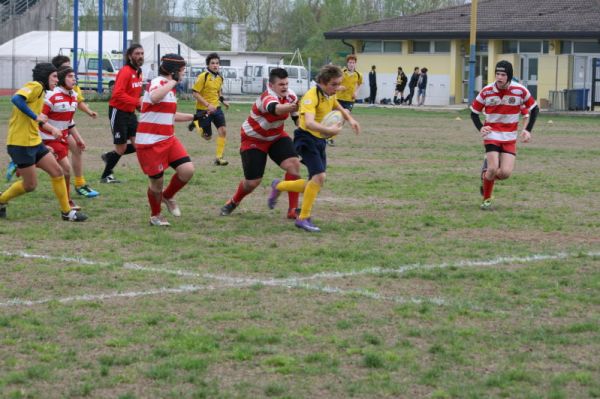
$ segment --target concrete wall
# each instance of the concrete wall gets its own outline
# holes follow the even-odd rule
[[[0,45],[16,37],[33,30],[56,30],[57,22],[58,0],[46,0],[40,1],[23,14],[14,16],[5,22],[0,27]]]

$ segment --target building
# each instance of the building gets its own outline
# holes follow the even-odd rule
[[[476,90],[494,79],[494,67],[497,61],[505,59],[513,63],[516,77],[526,85],[543,106],[565,89],[589,89],[592,84],[592,59],[600,56],[600,0],[479,0],[478,5],[476,60]],[[378,97],[392,97],[397,67],[401,65],[408,76],[415,66],[428,68],[429,82],[427,103],[444,105],[465,102],[468,96],[470,14],[471,5],[467,4],[413,15],[397,17],[333,30],[325,33],[325,39],[340,39],[358,54],[359,71],[367,73],[372,65],[377,65],[378,77]],[[588,94],[587,105],[591,101]]]

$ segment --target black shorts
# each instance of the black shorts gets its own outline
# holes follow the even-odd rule
[[[203,117],[199,121],[199,125],[208,136],[212,136],[212,129],[211,124],[214,124],[217,129],[226,126],[225,116],[220,106],[214,113],[206,115],[206,110],[198,110],[195,112]]]
[[[309,179],[316,175],[326,171],[327,162],[325,148],[326,150],[326,140],[315,136],[308,132],[299,128],[294,131],[294,148],[301,158],[301,162],[306,165],[309,172]]]
[[[129,139],[135,137],[138,124],[137,118],[135,112],[125,112],[109,106],[109,113],[108,113],[111,129],[113,136],[113,144],[126,144]]]
[[[402,93],[404,91],[405,87],[401,86],[403,85],[397,84],[396,85],[395,91]]]
[[[30,147],[26,146],[10,145],[7,146],[7,151],[12,160],[17,166],[20,169],[24,168],[29,167],[36,164],[45,156],[50,152],[48,148],[42,143],[35,146]]]
[[[347,101],[341,100],[338,99],[338,103],[339,103],[341,107],[351,112],[353,108],[354,102]]]
[[[267,154],[278,166],[287,159],[294,157],[297,157],[291,138],[287,137],[283,137],[271,145],[268,151],[268,154],[258,149],[251,149],[240,152],[245,180],[253,180],[263,178],[267,158]]]

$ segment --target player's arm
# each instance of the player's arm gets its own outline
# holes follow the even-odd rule
[[[531,133],[536,121],[537,117],[539,113],[539,108],[537,104],[530,110],[529,114],[527,126],[522,130],[521,135],[521,140],[524,142],[529,142],[531,138]]]
[[[340,133],[342,128],[342,122],[332,126],[328,127],[316,121],[315,114],[311,113],[305,112],[304,117],[305,124],[307,128],[313,131],[317,131],[326,138],[332,137]]]
[[[89,108],[89,106],[84,102],[79,102],[77,108],[85,113],[94,119],[96,119],[97,115],[97,113]]]
[[[47,122],[47,116],[43,114],[36,115],[27,104],[26,98],[20,94],[16,94],[11,98],[11,102],[23,113],[33,120],[39,122]]]
[[[123,70],[121,70],[115,82],[112,97],[132,106],[137,107],[140,105],[140,98],[130,95],[127,91],[127,89],[130,85],[130,78],[128,74],[120,75]]]
[[[175,115],[175,122],[189,122],[194,120],[194,114],[176,112]]]
[[[345,120],[349,122],[352,128],[355,132],[357,134],[359,134],[361,129],[359,124],[352,116],[349,111],[342,107],[336,100],[335,104],[334,109],[339,111],[341,112],[344,119]]]
[[[164,85],[158,86],[151,86],[149,90],[150,94],[150,99],[153,104],[156,104],[162,101],[167,94],[174,89],[178,82],[177,80],[173,79],[169,79]]]

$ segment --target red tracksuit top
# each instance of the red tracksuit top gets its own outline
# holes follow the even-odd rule
[[[143,86],[143,78],[141,73],[139,73],[129,65],[126,65],[118,72],[109,105],[110,106],[124,112],[134,112],[139,105]]]

